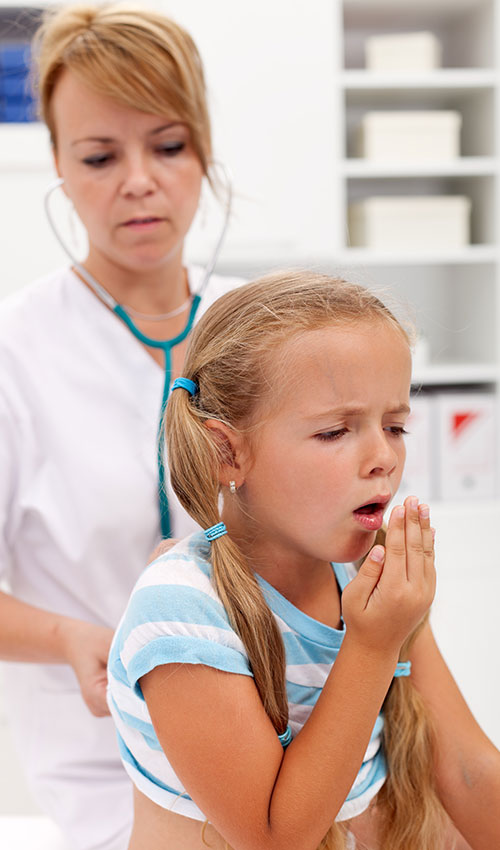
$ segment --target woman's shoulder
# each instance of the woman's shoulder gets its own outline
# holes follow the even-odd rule
[[[64,301],[69,281],[72,276],[71,270],[66,267],[54,271],[31,282],[4,297],[0,302],[0,342],[9,340],[14,343],[23,342],[23,334],[50,330],[55,321],[59,321],[58,308]]]

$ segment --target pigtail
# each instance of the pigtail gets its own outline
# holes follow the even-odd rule
[[[434,756],[434,734],[427,710],[419,693],[413,685],[411,676],[394,678],[384,703],[384,727],[383,738],[388,767],[388,777],[377,798],[376,805],[380,813],[380,841],[385,850],[440,850],[445,829],[446,816],[438,796],[435,779]],[[400,660],[406,660],[411,646],[428,617],[428,614],[404,643],[400,655]]]
[[[211,557],[213,576],[217,591],[231,623],[245,646],[258,692],[266,711],[278,734],[284,733],[288,722],[288,708],[285,679],[285,652],[280,630],[272,613],[264,598],[260,585],[238,546],[226,535],[211,542]],[[222,452],[204,425],[195,401],[185,391],[175,391],[169,400],[167,412],[167,430],[172,484],[183,506],[203,528],[219,523],[219,496],[218,473]]]
[[[434,735],[429,716],[422,699],[413,684],[410,677],[394,677],[385,699],[383,707],[384,720],[383,741],[388,767],[388,775],[374,802],[378,815],[379,833],[378,838],[384,850],[441,850],[446,815],[438,796],[435,780],[434,759]],[[401,648],[399,661],[407,661],[411,647],[429,618],[428,612],[406,640]],[[375,542],[385,545],[385,530],[377,533]]]

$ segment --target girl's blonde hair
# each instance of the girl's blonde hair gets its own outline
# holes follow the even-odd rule
[[[96,5],[84,3],[48,9],[32,43],[37,71],[35,80],[41,117],[48,126],[53,144],[57,149],[57,138],[52,107],[53,94],[61,73],[67,69],[92,90],[122,105],[155,115],[172,115],[189,127],[193,144],[206,176],[212,153],[211,133],[203,68],[199,53],[190,35],[176,23],[159,13],[136,6],[117,3]]]
[[[387,307],[371,292],[359,286],[316,273],[293,271],[270,275],[226,294],[212,305],[193,331],[183,373],[200,387],[194,398],[181,389],[171,394],[166,410],[166,435],[172,486],[185,509],[204,529],[219,522],[219,468],[227,459],[227,447],[215,440],[204,424],[209,418],[219,420],[234,430],[250,432],[255,423],[257,407],[268,411],[276,396],[277,386],[284,375],[283,344],[307,332],[326,327],[357,325],[364,323],[392,328],[409,342],[409,336]],[[385,705],[387,757],[390,777],[378,796],[383,850],[430,850],[439,847],[441,808],[434,789],[432,767],[432,738],[420,699],[409,679],[393,680]],[[284,645],[274,617],[265,601],[254,574],[237,545],[226,535],[210,544],[214,582],[232,624],[245,644],[259,696],[277,732],[284,733],[288,720]],[[345,825],[334,823],[320,846],[324,850],[341,850],[345,845]],[[402,651],[403,659],[410,645],[408,640]]]

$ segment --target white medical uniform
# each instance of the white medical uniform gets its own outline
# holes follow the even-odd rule
[[[156,441],[164,371],[119,319],[67,268],[37,281],[0,303],[0,574],[16,597],[44,609],[114,628],[127,604],[130,591],[160,536],[157,484]],[[5,664],[5,697],[13,730],[31,788],[41,807],[59,823],[75,850],[126,850],[132,816],[131,784],[121,766],[112,719],[93,717],[83,702],[74,673],[67,665]],[[244,281],[213,275],[204,293],[197,319],[216,298]],[[182,538],[196,528],[169,488],[173,536]],[[193,266],[189,270],[190,291],[197,292],[204,270]]]

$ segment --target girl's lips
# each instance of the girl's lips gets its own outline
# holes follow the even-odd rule
[[[357,522],[364,528],[369,531],[376,531],[380,529],[383,523],[384,512],[391,498],[384,496],[377,498],[372,502],[366,503],[353,511],[353,514]]]
[[[382,527],[384,514],[384,508],[380,507],[369,513],[365,513],[354,511],[353,515],[356,521],[367,531],[377,531]]]

